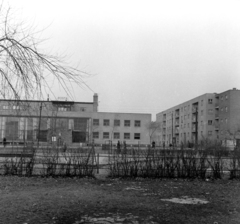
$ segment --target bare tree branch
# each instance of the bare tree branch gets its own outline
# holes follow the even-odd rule
[[[66,65],[63,59],[56,56],[43,53],[38,50],[40,42],[35,38],[34,33],[29,30],[24,28],[22,23],[17,24],[11,23],[10,7],[6,11],[2,5],[0,7],[0,76],[1,82],[0,86],[1,90],[0,93],[4,98],[9,97],[7,98],[24,99],[33,98],[33,94],[37,94],[38,97],[41,97],[45,91],[51,91],[47,79],[49,76],[53,79],[57,80],[58,84],[65,90],[66,94],[71,96],[71,93],[68,87],[68,83],[75,83],[81,86],[85,84],[83,80],[89,74],[78,69]]]
[[[152,121],[146,124],[146,129],[147,129],[149,134],[150,142],[151,144],[153,136],[155,135],[158,130],[159,132],[161,128],[161,124],[159,122],[155,121]]]

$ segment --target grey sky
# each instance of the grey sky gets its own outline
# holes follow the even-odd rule
[[[202,94],[214,92],[221,92],[234,87],[240,88],[240,19],[239,9],[240,2],[231,0],[225,1],[193,1],[115,1],[111,1],[51,0],[9,0],[9,4],[19,18],[36,27],[36,31],[46,28],[39,37],[48,40],[42,45],[43,49],[52,53],[67,55],[67,60],[72,66],[79,65],[78,68],[95,75],[85,80],[92,90],[78,88],[74,88],[74,101],[92,101],[93,92],[99,93],[100,111],[153,113],[153,120],[156,113]],[[56,97],[62,97],[66,95],[55,84],[52,84]]]

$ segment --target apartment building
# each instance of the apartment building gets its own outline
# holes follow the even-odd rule
[[[213,140],[215,139],[224,140],[233,138],[239,138],[237,131],[240,126],[240,90],[234,89],[217,94],[218,93],[207,93],[190,100],[166,110],[161,112],[156,115],[156,120],[161,124],[161,128],[156,137],[156,141],[161,145],[165,144],[166,145],[173,144],[178,145],[182,143],[186,144],[191,143],[195,143],[200,140],[208,138]]]
[[[52,101],[38,101],[30,100],[26,101],[4,100],[0,100],[0,139],[6,138],[8,143],[12,143],[23,144],[27,142],[37,142],[40,144],[56,144],[61,145],[63,144],[79,146],[79,143],[84,144],[88,144],[94,142],[97,144],[103,144],[110,141],[114,143],[118,141],[124,141],[128,144],[149,144],[149,138],[146,134],[145,128],[146,124],[151,121],[151,114],[139,114],[117,113],[112,113],[98,112],[98,95],[94,93],[93,102],[79,102],[69,101],[64,98]]]
[[[233,90],[228,90],[224,92],[217,94],[216,95],[215,116],[215,129],[217,134],[221,140],[228,139],[237,139],[238,143],[239,142],[240,138],[240,91],[235,88],[231,89]]]

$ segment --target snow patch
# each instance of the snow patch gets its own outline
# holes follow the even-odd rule
[[[184,196],[180,198],[164,199],[160,199],[163,201],[167,201],[175,203],[186,204],[206,204],[210,202],[202,199],[195,198],[191,198],[187,196]]]

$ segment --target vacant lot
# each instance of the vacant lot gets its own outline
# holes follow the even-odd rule
[[[133,180],[108,179],[104,180],[86,179],[61,179],[34,177],[30,178],[20,177],[0,176],[0,223],[9,224],[27,223],[28,224],[49,223],[61,224],[98,223],[201,223],[240,223],[240,182],[225,180],[209,181],[167,180],[149,180],[145,179]],[[162,200],[162,199],[181,198],[184,197],[195,198],[208,201],[208,204],[180,204]]]

